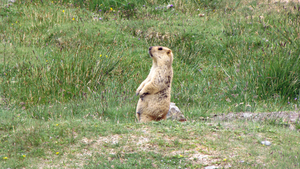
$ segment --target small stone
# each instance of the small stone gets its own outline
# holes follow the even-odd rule
[[[231,101],[228,97],[226,100],[227,102],[231,102]]]
[[[267,141],[261,141],[261,144],[268,146],[272,145],[271,144],[271,142]]]
[[[157,165],[154,163],[152,163],[152,166],[155,168],[157,168]]]
[[[203,169],[216,169],[220,167],[215,166],[208,166]]]
[[[242,117],[248,118],[252,116],[252,114],[248,113],[243,113]]]

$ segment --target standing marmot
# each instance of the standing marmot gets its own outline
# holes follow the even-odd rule
[[[149,48],[149,53],[152,59],[153,59],[153,63],[149,74],[145,80],[141,84],[138,88],[135,94],[140,96],[137,106],[136,113],[137,119],[141,122],[146,122],[154,120],[158,121],[162,119],[166,119],[167,114],[170,106],[171,90],[171,85],[173,77],[173,68],[172,70],[173,55],[171,50],[165,47],[158,46],[154,46]]]

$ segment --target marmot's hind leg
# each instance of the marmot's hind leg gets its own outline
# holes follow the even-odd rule
[[[140,118],[140,122],[149,122],[155,120],[153,117],[145,114],[141,114]]]
[[[153,120],[158,121],[159,121],[167,118],[167,114],[161,116],[159,116],[155,119]]]

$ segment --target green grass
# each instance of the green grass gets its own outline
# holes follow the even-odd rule
[[[39,167],[88,167],[143,168],[157,167],[162,168],[188,167],[195,168],[209,165],[232,166],[239,168],[296,168],[300,166],[297,162],[299,143],[298,132],[288,130],[286,123],[268,122],[249,122],[243,126],[244,121],[226,122],[204,121],[197,120],[218,113],[239,112],[298,111],[300,95],[299,3],[280,3],[253,1],[186,1],[182,0],[166,1],[162,0],[126,1],[87,1],[27,1],[17,2],[7,8],[6,2],[0,2],[0,163],[4,168]],[[152,63],[147,51],[149,46],[159,45],[169,47],[174,53],[172,93],[171,101],[176,103],[188,119],[188,123],[166,122],[146,124],[136,124],[135,109],[138,99],[135,95],[135,90],[148,74]],[[258,143],[266,137],[275,143],[268,147],[263,147]],[[199,162],[198,155],[206,155],[209,159],[207,163]],[[167,4],[173,4],[174,8],[166,9]],[[295,122],[295,128],[299,131],[299,122]],[[116,138],[119,142],[104,141]],[[146,141],[135,144],[146,137]],[[204,14],[204,18],[197,15]]]

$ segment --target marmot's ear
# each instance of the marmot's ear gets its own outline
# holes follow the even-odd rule
[[[168,49],[167,54],[170,55],[172,51],[170,49],[169,51]]]

